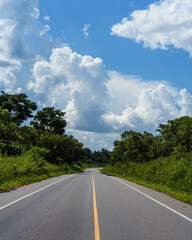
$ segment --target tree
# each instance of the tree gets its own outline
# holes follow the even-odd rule
[[[13,122],[12,117],[10,113],[4,109],[1,109],[0,107],[0,150],[2,154],[8,153],[6,154],[9,155],[15,155],[21,153],[21,147],[19,144],[20,137],[16,123]]]
[[[161,152],[158,145],[159,144],[161,143],[161,139],[157,137],[154,137],[152,134],[145,131],[143,134],[132,130],[130,131],[125,131],[121,136],[122,141],[115,141],[114,144],[114,148],[111,157],[111,162],[113,165],[116,161],[119,162],[123,163],[134,162],[146,162],[151,160],[161,155]]]
[[[32,127],[28,126],[22,126],[24,127],[20,127],[19,132],[22,138],[21,138],[20,142],[24,148],[25,150],[29,150],[29,149],[38,145],[39,139],[38,133],[36,129]]]
[[[52,163],[59,165],[66,163],[70,165],[77,162],[82,162],[84,159],[84,155],[83,144],[81,143],[76,139],[72,136],[67,136],[66,134],[62,135],[59,135],[53,134],[44,142],[43,147],[49,150],[49,154],[46,156],[46,160]]]
[[[8,94],[3,91],[1,91],[0,100],[0,107],[3,109],[7,110],[12,116],[12,120],[19,126],[28,118],[29,118],[33,117],[32,112],[36,110],[37,108],[37,107],[36,103],[29,100],[27,95],[23,93],[19,94]]]
[[[159,131],[161,133],[163,140],[164,144],[165,142],[167,146],[168,156],[173,150],[173,148],[179,146],[186,148],[186,151],[189,152],[192,150],[192,118],[188,116],[182,116],[184,117],[177,118],[173,120],[170,120],[166,123],[168,124],[160,124],[158,129],[156,130]]]
[[[126,150],[125,141],[123,140],[119,141],[118,140],[114,141],[114,146],[113,150],[111,154],[111,165],[115,165],[116,162],[125,163],[126,161],[124,155],[124,154]]]
[[[102,162],[100,163],[105,164],[106,164],[110,163],[111,153],[111,152],[106,149],[103,148],[101,151],[101,156]]]
[[[121,136],[121,138],[124,139],[124,142],[126,150],[124,153],[124,156],[127,161],[132,161],[139,162],[146,161],[146,147],[143,141],[143,136],[141,133],[134,131],[130,130],[132,131],[124,132]]]
[[[35,116],[34,115],[34,119],[30,124],[36,129],[39,134],[40,138],[40,146],[49,139],[49,138],[52,134],[56,134],[61,135],[65,133],[65,129],[64,129],[67,123],[66,120],[63,119],[64,114],[65,114],[63,111],[59,110],[55,110],[54,107],[45,107],[47,108],[43,108],[40,112],[39,110]]]
[[[86,147],[86,148],[83,149],[84,155],[84,162],[88,164],[92,164],[92,154],[93,154],[91,150],[90,149]]]

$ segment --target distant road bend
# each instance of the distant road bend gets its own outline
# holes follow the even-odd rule
[[[100,173],[98,169],[91,168],[81,173],[66,175],[50,179],[23,187],[11,192],[0,194],[0,240],[103,240],[192,240],[192,206],[171,198],[166,195],[128,181],[114,177],[107,176]]]

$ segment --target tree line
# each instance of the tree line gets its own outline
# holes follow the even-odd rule
[[[141,133],[133,130],[127,131],[121,134],[121,140],[115,141],[112,153],[104,148],[99,151],[92,151],[88,148],[85,148],[79,140],[65,133],[65,128],[67,124],[64,111],[51,107],[45,107],[41,110],[37,110],[37,104],[29,99],[27,95],[23,93],[15,94],[9,94],[2,91],[0,95],[0,191],[4,191],[17,184],[14,182],[7,184],[13,179],[21,183],[25,182],[36,181],[30,179],[35,176],[48,177],[71,172],[82,170],[87,167],[107,166],[103,170],[103,172],[123,176],[131,177],[154,183],[162,184],[185,193],[185,200],[188,193],[188,199],[191,199],[192,187],[192,118],[188,116],[183,116],[159,125],[156,135],[146,132]],[[22,178],[27,175],[27,180]],[[25,125],[27,119],[29,124]],[[180,192],[178,196],[182,196]]]
[[[171,155],[176,153],[180,156],[192,151],[192,118],[188,116],[182,116],[184,117],[177,118],[173,120],[168,120],[167,124],[160,124],[157,130],[158,134],[154,136],[153,134],[146,132],[141,133],[134,130],[126,131],[121,135],[121,141],[114,141],[114,147],[111,158],[111,162],[112,166],[116,162],[126,163],[127,162],[138,162],[136,163],[144,162],[148,162],[152,160],[156,159],[160,157],[167,157]]]
[[[188,203],[192,204],[192,118],[188,116],[184,116],[173,120],[168,120],[167,123],[160,124],[157,130],[158,134],[156,135],[146,132],[141,133],[133,130],[125,131],[121,136],[121,140],[114,142],[114,147],[111,154],[110,163],[101,171],[104,173],[110,174],[125,178],[153,188],[159,190],[166,192],[172,196]]]
[[[37,104],[29,99],[27,95],[23,93],[17,94],[8,94],[1,90],[0,101],[0,152],[2,156],[17,156],[31,149],[38,149],[38,152],[45,157],[48,162],[59,165],[66,164],[70,165],[76,163],[80,164],[84,163],[88,165],[100,165],[109,162],[110,152],[105,149],[93,152],[88,148],[84,148],[83,144],[72,136],[68,136],[65,132],[65,128],[67,123],[64,117],[66,113],[53,107],[47,107],[37,111]],[[27,119],[31,119],[29,126],[23,124]],[[36,111],[36,114],[32,114]]]

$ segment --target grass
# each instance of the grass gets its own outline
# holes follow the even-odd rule
[[[103,168],[101,172],[129,180],[151,188],[155,190],[163,192],[177,199],[187,203],[192,204],[192,155],[191,153],[177,160],[174,156],[164,157],[154,160],[150,162],[140,163],[135,163],[131,162],[127,164],[122,164],[118,163],[114,166],[109,165]]]
[[[84,168],[76,164],[69,166],[68,164],[64,164],[60,166],[52,164],[46,161],[42,155],[35,149],[23,153],[21,156],[8,157],[6,156],[4,157],[0,156],[0,192],[4,192],[9,191],[21,186],[40,181],[53,177],[76,172],[80,172]]]

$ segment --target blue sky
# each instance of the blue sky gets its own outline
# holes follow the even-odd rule
[[[38,102],[39,108],[52,105],[66,112],[67,126],[67,132],[74,135],[87,146],[93,149],[99,149],[103,147],[111,149],[113,141],[119,138],[121,133],[126,130],[147,131],[155,133],[159,123],[185,115],[192,115],[191,77],[192,73],[192,0],[167,0],[161,1],[143,0],[107,0],[103,1],[75,0],[57,0],[53,1],[47,0],[0,0],[0,89],[10,93],[26,92],[31,100]]]
[[[70,0],[66,1],[58,0],[53,1],[41,0],[39,5],[42,13],[47,13],[50,17],[51,20],[49,24],[51,29],[50,31],[54,39],[59,38],[66,42],[75,51],[83,55],[87,54],[97,58],[98,56],[102,58],[107,69],[119,71],[124,74],[138,75],[147,80],[164,80],[172,82],[177,87],[190,87],[190,82],[192,74],[191,61],[187,52],[175,50],[173,47],[168,51],[157,50],[153,51],[143,48],[141,44],[136,44],[134,41],[114,36],[111,36],[111,27],[122,20],[122,18],[127,17],[135,10],[146,9],[150,4],[156,2],[150,0],[138,1],[122,0],[124,1],[113,0],[98,1],[80,0]],[[83,24],[90,24],[89,37],[86,39],[82,33]],[[185,74],[185,78],[183,80],[183,74]]]

